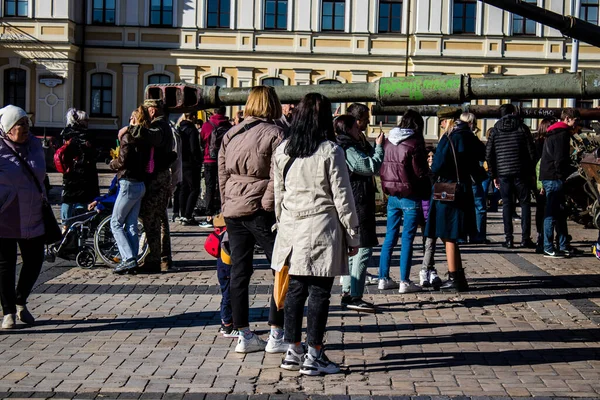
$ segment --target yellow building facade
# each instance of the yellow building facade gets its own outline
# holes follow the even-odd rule
[[[471,74],[475,76],[490,74],[514,75],[568,72],[571,55],[571,41],[552,29],[473,0],[43,0],[0,0],[0,77],[4,84],[0,94],[0,105],[14,103],[22,106],[31,116],[36,127],[61,128],[66,110],[73,106],[86,110],[91,115],[90,128],[114,132],[127,121],[129,114],[143,99],[143,89],[149,83],[182,82],[239,87],[261,84],[282,85],[327,84],[375,81],[382,77],[416,75]],[[600,68],[600,49],[581,44],[579,69]],[[573,0],[529,0],[560,14],[572,14]],[[478,104],[497,104],[501,101],[520,101],[524,105],[561,107],[564,101],[556,99],[499,99]],[[582,8],[582,18],[598,24],[598,1],[587,0]],[[428,124],[428,136],[434,138],[436,122],[432,117]],[[394,116],[383,120],[390,124],[395,122]],[[596,106],[594,101],[581,106]],[[490,122],[480,125],[484,130]],[[373,125],[380,120],[372,117]]]

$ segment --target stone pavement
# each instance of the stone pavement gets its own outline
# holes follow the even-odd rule
[[[173,225],[172,239],[177,270],[161,275],[116,276],[100,265],[91,270],[80,269],[65,261],[46,265],[28,305],[39,322],[33,327],[0,332],[0,397],[21,398],[114,398],[232,400],[261,399],[297,400],[310,396],[314,399],[355,400],[378,396],[411,396],[425,400],[446,396],[489,397],[600,397],[600,264],[588,249],[598,232],[570,224],[574,244],[587,252],[584,256],[565,260],[548,260],[528,250],[507,250],[500,247],[502,225],[499,213],[491,213],[489,220],[491,246],[463,246],[463,257],[472,290],[461,295],[426,292],[404,295],[367,286],[366,299],[380,305],[378,314],[362,314],[341,309],[339,303],[340,286],[334,286],[326,340],[329,358],[342,364],[344,373],[323,377],[305,377],[279,368],[282,356],[260,353],[241,355],[234,353],[235,341],[219,337],[219,289],[213,260],[201,248],[208,230]],[[272,276],[265,259],[259,255],[251,285],[251,317],[254,329],[265,336]],[[416,281],[423,250],[418,243],[411,277]],[[398,279],[399,251],[395,252],[391,277]],[[446,269],[443,253],[435,258],[440,273]],[[376,273],[380,249],[376,249],[371,273]],[[379,224],[380,241],[384,240],[385,226],[383,219]]]

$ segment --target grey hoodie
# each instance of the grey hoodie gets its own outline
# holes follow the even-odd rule
[[[414,135],[414,130],[411,129],[395,127],[389,132],[389,136],[388,139],[393,145],[397,145],[403,141]]]

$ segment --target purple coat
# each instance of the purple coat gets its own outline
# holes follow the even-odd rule
[[[42,203],[40,194],[30,174],[21,166],[19,161],[7,146],[9,146],[18,152],[28,163],[33,170],[44,191],[43,183],[46,171],[44,153],[40,140],[30,134],[28,140],[22,144],[16,144],[4,138],[0,139],[0,238],[27,239],[41,236],[45,233],[42,215]]]

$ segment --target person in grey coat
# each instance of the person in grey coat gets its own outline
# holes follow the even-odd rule
[[[29,132],[29,120],[26,112],[17,106],[8,105],[0,110],[0,295],[3,313],[2,329],[16,328],[16,318],[26,324],[32,324],[36,321],[26,307],[27,299],[40,273],[44,257],[44,237],[45,231],[42,214],[42,198],[33,177],[21,163],[15,152],[27,162],[43,190],[43,184],[46,168],[44,154],[40,140]],[[18,282],[15,290],[15,283],[17,256],[17,244],[21,250],[22,264]]]

